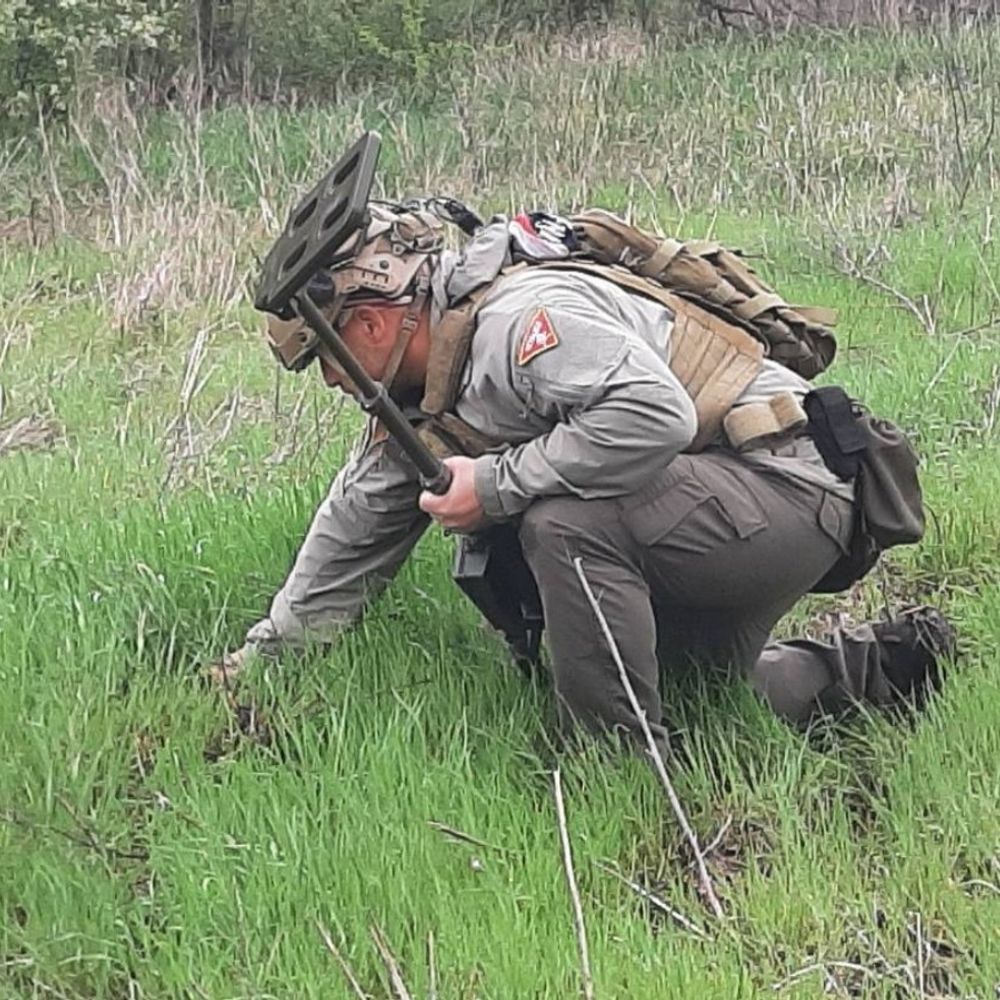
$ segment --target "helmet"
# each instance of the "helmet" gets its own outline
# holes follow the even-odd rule
[[[368,224],[334,252],[334,258],[345,256],[343,262],[319,272],[309,281],[308,290],[332,324],[343,309],[365,302],[384,301],[400,304],[414,303],[419,298],[421,307],[430,269],[430,257],[443,247],[443,225],[439,218],[420,207],[373,201],[368,204]],[[299,372],[312,361],[320,345],[318,336],[298,317],[286,319],[269,314],[267,322],[267,338],[273,353],[286,369]]]

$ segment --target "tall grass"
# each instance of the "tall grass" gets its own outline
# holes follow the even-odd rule
[[[372,995],[389,995],[388,975],[370,934],[380,929],[414,995],[509,998],[576,995],[580,978],[550,794],[552,707],[546,690],[525,685],[446,579],[449,543],[432,532],[372,615],[332,651],[256,668],[241,721],[197,680],[198,667],[241,638],[277,585],[359,419],[309,377],[276,377],[247,301],[255,264],[295,196],[363,126],[380,128],[386,141],[380,182],[385,193],[451,192],[486,209],[601,203],[669,232],[741,243],[788,297],[841,308],[841,356],[830,375],[912,429],[925,458],[925,488],[934,516],[928,539],[844,598],[806,600],[782,631],[849,622],[919,598],[939,601],[960,625],[965,655],[940,697],[915,727],[864,716],[805,738],[779,725],[740,688],[697,677],[668,678],[666,704],[681,747],[672,775],[704,843],[728,916],[715,928],[697,894],[690,856],[653,779],[639,762],[588,754],[561,762],[597,996],[989,996],[999,980],[1000,871],[996,645],[1000,632],[997,412],[1000,405],[1000,260],[995,239],[997,31],[983,27],[940,35],[816,35],[679,51],[615,34],[574,45],[520,40],[513,55],[489,51],[430,106],[362,94],[333,108],[236,107],[209,114],[192,105],[138,119],[113,88],[83,95],[70,127],[0,155],[4,217],[0,280],[0,980],[10,997],[318,997],[351,995],[319,927]],[[643,884],[706,930],[706,939],[684,931],[598,865]]]

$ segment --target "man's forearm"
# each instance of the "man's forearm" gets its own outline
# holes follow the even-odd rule
[[[488,516],[497,519],[519,514],[538,497],[571,494],[585,499],[623,495],[639,489],[653,471],[664,467],[693,440],[696,428],[693,406],[686,395],[671,392],[662,384],[651,383],[614,391],[595,406],[578,411],[548,433],[502,453],[476,459],[475,477],[476,491]]]

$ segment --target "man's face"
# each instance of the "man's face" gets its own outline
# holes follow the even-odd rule
[[[342,339],[368,375],[375,380],[383,379],[407,308],[402,305],[377,305],[363,304],[350,309],[337,325]],[[344,391],[350,391],[341,368],[321,351],[319,357],[324,382],[331,388],[339,387]]]

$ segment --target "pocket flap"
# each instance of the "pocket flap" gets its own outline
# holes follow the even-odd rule
[[[653,545],[671,531],[696,508],[710,499],[712,495],[698,480],[687,478],[675,482],[656,497],[644,500],[627,511],[628,523],[634,538],[642,545]]]

